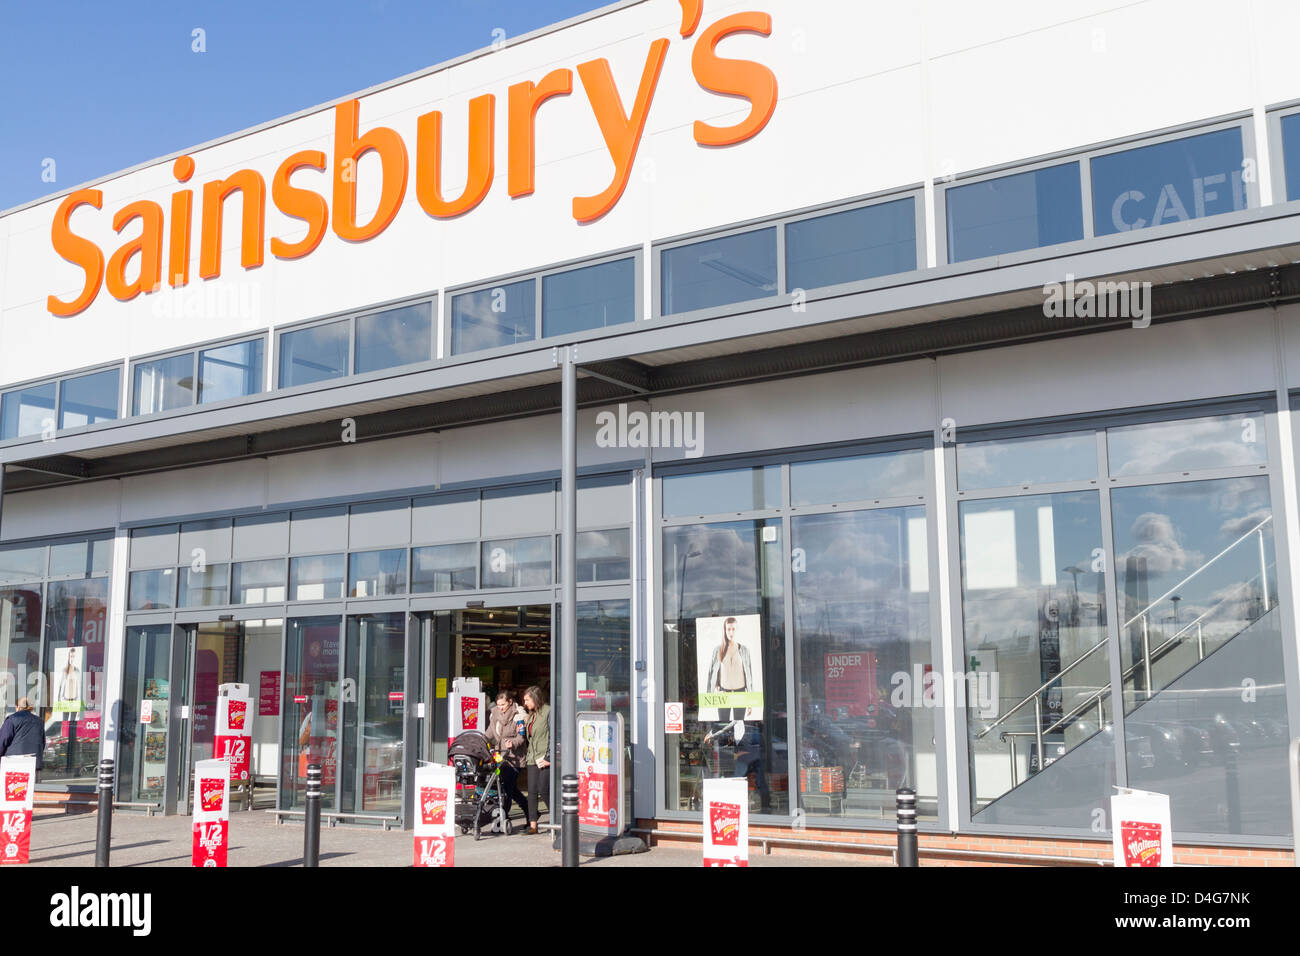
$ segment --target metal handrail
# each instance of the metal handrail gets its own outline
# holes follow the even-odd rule
[[[1066,667],[1045,682],[976,735],[975,739],[981,739],[1032,701],[1041,698],[1041,693],[1063,678],[1099,650],[1108,645],[1108,638],[1104,638],[1077,658]],[[1124,630],[1138,620],[1146,617],[1156,606],[1175,593],[1204,570],[1252,535],[1261,532],[1262,528],[1272,520],[1271,514],[1245,533],[1150,604],[1123,625]],[[1146,647],[1144,634],[1144,663],[1149,666],[1150,649]],[[1268,597],[1265,591],[1265,605],[1268,610]],[[1016,736],[1029,735],[1024,732],[1016,732]],[[1010,736],[1012,732],[1006,732],[1001,736]],[[1091,707],[1093,701],[1089,700],[1086,706]],[[1166,646],[1170,641],[1166,641],[1160,647]],[[1138,667],[1135,663],[1132,672]],[[1263,565],[1260,573],[1264,573]]]

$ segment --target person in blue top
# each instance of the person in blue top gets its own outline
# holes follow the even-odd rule
[[[18,699],[15,712],[8,717],[0,728],[0,756],[34,755],[36,759],[36,769],[42,769],[42,759],[46,744],[44,726],[39,717],[35,714],[28,698],[23,697]]]

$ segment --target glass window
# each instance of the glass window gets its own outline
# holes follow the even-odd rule
[[[421,303],[356,317],[355,372],[361,373],[432,360],[433,356],[432,339],[433,332],[432,311],[429,303]]]
[[[636,313],[635,259],[628,258],[544,276],[542,290],[542,334],[546,337],[600,328],[634,321]]]
[[[356,598],[370,598],[406,594],[406,549],[391,549],[354,553],[349,556],[349,585],[348,596]]]
[[[358,692],[341,696],[340,807],[345,812],[400,814],[402,810],[403,773],[404,699],[390,696],[404,691],[406,627],[404,612],[348,616],[344,657],[345,677]]]
[[[197,570],[194,566],[184,566],[179,569],[180,579],[179,607],[199,607],[229,604],[229,565],[225,563],[216,564],[201,564]]]
[[[281,334],[279,342],[279,388],[287,388],[342,377],[348,375],[348,320],[343,320]]]
[[[285,809],[301,808],[305,800],[307,769],[311,763],[320,763],[322,770],[321,807],[326,810],[334,809],[339,780],[338,763],[341,746],[339,712],[342,617],[338,616],[290,618],[285,633],[285,662],[280,739],[279,797]]]
[[[1247,208],[1248,203],[1242,165],[1243,153],[1241,129],[1235,127],[1095,157],[1091,161],[1094,231],[1099,236],[1199,218]]]
[[[688,245],[662,250],[661,314],[669,315],[774,296],[777,292],[776,228],[772,227],[750,232],[706,240]]]
[[[100,573],[106,573],[111,570],[113,541],[107,537],[90,541],[83,540],[54,544],[50,546],[50,564],[49,573],[51,577],[84,576]]]
[[[536,336],[536,321],[535,280],[529,280],[504,284],[454,296],[452,300],[452,353],[458,354],[532,341]]]
[[[662,480],[662,509],[664,517],[734,513],[780,507],[781,500],[781,483],[780,466],[771,466],[668,476]]]
[[[23,546],[0,549],[0,583],[8,583],[43,579],[46,572],[46,546]]]
[[[748,778],[751,812],[790,815],[790,775],[797,772],[787,746],[783,566],[783,545],[780,519],[676,526],[663,530],[663,604],[665,699],[684,702],[684,733],[665,736],[666,805],[673,810],[701,810],[703,779],[714,777]],[[736,742],[737,719],[743,722],[743,731]]]
[[[165,525],[136,529],[131,532],[130,553],[130,567],[135,568],[144,568],[163,565],[176,565],[178,561],[178,525]]]
[[[165,795],[166,761],[170,730],[170,665],[172,624],[128,627],[125,634],[124,678],[118,718],[119,726],[135,731],[120,734],[120,752],[117,777],[117,799],[126,802],[152,802],[161,806]],[[151,719],[141,720],[140,706],[143,701],[150,701]]]
[[[50,382],[4,393],[0,401],[0,439],[10,439],[52,431],[55,427],[55,417],[56,383]]]
[[[1172,473],[1211,468],[1262,465],[1268,461],[1264,416],[1256,411],[1242,414],[1125,426],[1107,429],[1107,438],[1110,473],[1114,476]]]
[[[1286,191],[1285,199],[1289,201],[1300,199],[1300,112],[1282,117],[1281,125]]]
[[[285,600],[285,562],[282,558],[241,562],[234,564],[232,584],[233,603],[244,604],[278,602]]]
[[[926,494],[925,452],[919,449],[872,455],[791,463],[790,467],[791,497],[793,506],[837,503]]]
[[[1114,739],[1109,739],[1109,672],[1103,564],[1095,560],[1102,547],[1099,495],[1091,491],[960,502],[960,520],[965,670],[939,691],[965,701],[969,718],[972,807],[979,822],[1091,827],[1094,807],[1105,807],[1114,780]],[[1062,764],[1048,774],[1039,772],[1052,763]]]
[[[792,520],[793,545],[804,557],[792,574],[797,655],[799,788],[800,804],[808,814],[893,820],[896,808],[895,791],[904,785],[917,790],[919,816],[937,819],[939,798],[935,738],[941,733],[937,697],[920,685],[932,669],[929,570],[925,508],[913,507],[799,516]]]
[[[141,415],[155,413],[188,406],[194,404],[194,353],[190,352],[167,358],[138,363],[134,367],[133,415]]]
[[[33,679],[40,671],[40,633],[42,609],[43,586],[39,581],[24,586],[0,589],[0,715],[7,715],[16,705],[17,698],[29,693]]]
[[[553,536],[490,540],[481,543],[482,588],[502,588],[540,586],[552,584],[552,567],[555,545]]]
[[[411,588],[413,593],[440,592],[475,589],[478,561],[478,543],[465,543],[415,548],[412,553],[413,567]]]
[[[231,519],[213,519],[183,523],[180,532],[180,562],[184,563],[224,561],[230,559],[231,549]]]
[[[254,395],[263,391],[265,373],[263,340],[259,338],[252,340],[200,351],[199,356],[199,403],[208,403]]]
[[[1079,163],[1064,164],[949,188],[945,191],[948,262],[957,262],[1083,239],[1083,210]]]
[[[340,554],[294,558],[290,559],[289,599],[293,601],[340,599],[344,596],[345,556]]]
[[[42,783],[93,784],[97,778],[104,684],[106,617],[108,578],[57,581],[49,585],[49,604],[46,610],[44,664],[50,694],[41,709],[46,729],[46,744],[39,778]]]
[[[576,702],[577,711],[615,712],[622,715],[624,727],[623,771],[625,784],[624,803],[621,812],[623,821],[632,821],[632,799],[635,783],[630,742],[632,688],[631,675],[631,629],[630,600],[611,600],[607,601],[578,601],[576,612],[577,638],[577,671],[585,675],[586,686],[580,689],[595,693]]]
[[[59,420],[59,428],[71,428],[118,419],[118,405],[120,370],[114,368],[62,381]]]
[[[958,485],[963,490],[1095,479],[1098,473],[1096,432],[1087,432],[958,443],[957,449]]]
[[[609,530],[578,532],[577,537],[577,579],[578,583],[626,580],[631,578],[630,533],[628,529]]]
[[[174,567],[149,571],[131,572],[129,582],[128,610],[145,610],[168,609],[173,607],[174,584],[176,576]]]
[[[785,228],[787,287],[808,289],[916,270],[915,201],[908,198],[788,223]]]

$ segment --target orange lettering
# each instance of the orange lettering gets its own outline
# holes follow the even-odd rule
[[[621,99],[614,81],[608,60],[600,59],[581,64],[577,68],[615,168],[613,180],[600,194],[587,197],[575,197],[573,201],[573,216],[578,222],[590,222],[606,214],[619,199],[626,187],[669,44],[668,39],[657,39],[651,44],[630,117],[625,115]]]
[[[764,128],[775,110],[778,92],[777,78],[768,68],[752,61],[720,58],[716,53],[716,45],[724,38],[735,33],[748,32],[770,37],[772,27],[770,14],[750,11],[728,16],[708,27],[697,40],[692,56],[692,68],[698,84],[706,89],[723,95],[740,97],[751,101],[751,111],[743,121],[730,127],[716,127],[697,120],[694,124],[694,136],[697,143],[707,146],[729,146],[751,138]]]
[[[333,230],[341,238],[348,241],[365,241],[381,233],[395,218],[405,194],[408,169],[406,148],[400,136],[388,127],[376,127],[358,138],[359,103],[356,99],[337,105],[335,115],[333,206]],[[356,222],[356,188],[358,161],[369,150],[378,153],[381,161],[382,185],[378,207],[372,221],[361,227]]]
[[[489,191],[494,175],[494,95],[488,94],[469,100],[469,134],[467,182],[462,194],[454,200],[443,199],[441,184],[442,112],[434,111],[420,116],[417,121],[417,198],[423,209],[435,218],[450,218],[464,213],[476,207]]]
[[[177,191],[172,195],[169,259],[169,283],[174,288],[188,284],[192,209],[192,190]],[[174,162],[173,175],[181,183],[187,182],[193,174],[195,166],[194,160],[188,156],[181,156]]]
[[[164,217],[162,207],[156,202],[141,200],[123,207],[114,217],[113,227],[119,234],[132,219],[141,219],[142,231],[139,237],[126,243],[113,253],[108,262],[105,284],[111,295],[121,301],[129,301],[142,292],[152,292],[160,286]],[[130,260],[137,254],[141,255],[139,274],[134,282],[126,281],[125,270]]]
[[[703,11],[703,5],[702,0],[679,0],[682,8],[682,17],[680,31],[680,35],[685,38],[693,34],[698,27]]]
[[[103,276],[104,262],[102,253],[96,244],[71,232],[69,221],[72,213],[81,205],[89,205],[96,209],[102,209],[102,191],[95,189],[80,189],[68,195],[57,210],[52,224],[51,238],[54,249],[62,258],[81,267],[86,275],[82,290],[72,302],[64,302],[51,295],[47,297],[47,309],[51,314],[62,317],[69,317],[77,314],[89,307],[98,294]]]
[[[328,225],[328,207],[324,197],[314,191],[291,186],[290,176],[301,167],[325,171],[327,163],[325,154],[318,150],[304,150],[293,154],[282,163],[273,177],[272,190],[273,202],[280,211],[291,217],[305,221],[308,226],[307,236],[296,243],[289,243],[276,237],[271,238],[270,247],[273,255],[282,259],[298,259],[312,252],[322,240]]]
[[[235,172],[224,180],[215,180],[204,185],[200,253],[200,278],[207,279],[217,277],[221,270],[222,224],[225,199],[237,189],[241,194],[242,214],[241,241],[241,263],[245,269],[260,267],[263,262],[265,184],[261,175],[253,170],[243,169]]]
[[[537,86],[528,81],[512,85],[509,89],[508,112],[508,193],[512,198],[530,194],[534,191],[535,157],[535,116],[540,105],[550,97],[570,94],[572,90],[572,72],[567,69],[559,69],[549,72]]]

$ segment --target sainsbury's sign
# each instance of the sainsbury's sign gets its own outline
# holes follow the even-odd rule
[[[269,245],[272,256],[285,260],[306,257],[318,247],[329,227],[341,239],[357,243],[376,237],[391,224],[404,202],[412,162],[401,134],[383,125],[359,131],[359,100],[353,99],[334,107],[333,162],[321,150],[305,149],[284,158],[271,179],[270,199],[282,214],[307,224],[306,236],[294,241],[272,236]],[[158,202],[137,199],[114,212],[111,225],[118,234],[139,227],[140,233],[113,251],[106,262],[98,244],[72,231],[71,218],[80,207],[103,208],[103,191],[86,187],[67,195],[56,211],[50,233],[54,252],[84,271],[81,292],[67,301],[49,294],[46,307],[53,316],[71,317],[89,308],[105,285],[112,297],[123,302],[162,289],[165,232],[167,280],[174,289],[188,284],[195,188],[178,189],[172,195],[168,214]],[[696,119],[692,137],[701,147],[726,147],[748,140],[764,129],[777,106],[777,79],[768,67],[751,60],[723,58],[716,48],[732,34],[772,35],[771,15],[755,11],[733,13],[700,30],[704,0],[682,0],[681,39],[695,38],[690,61],[695,82],[709,92],[749,101],[749,113],[737,124],[719,127]],[[575,69],[613,165],[611,180],[595,193],[573,197],[571,214],[578,223],[594,222],[613,208],[626,188],[671,41],[666,36],[652,41],[629,109],[606,58],[579,63]],[[457,197],[444,194],[442,179],[443,113],[436,109],[418,117],[413,159],[415,197],[426,215],[447,220],[470,212],[485,199],[494,182],[496,95],[484,92],[468,103],[468,170],[465,188]],[[203,184],[200,201],[199,278],[210,279],[221,276],[223,211],[226,200],[237,192],[242,197],[240,264],[246,271],[263,265],[267,184],[259,171],[242,169]],[[506,90],[508,194],[513,200],[534,193],[534,142],[539,110],[547,100],[574,92],[573,70],[560,67],[539,78],[513,84]],[[378,208],[368,222],[357,222],[358,159],[371,151],[380,159]],[[177,184],[189,183],[196,171],[196,160],[187,155],[176,158],[171,169]],[[328,171],[332,181],[328,203],[320,176]]]

